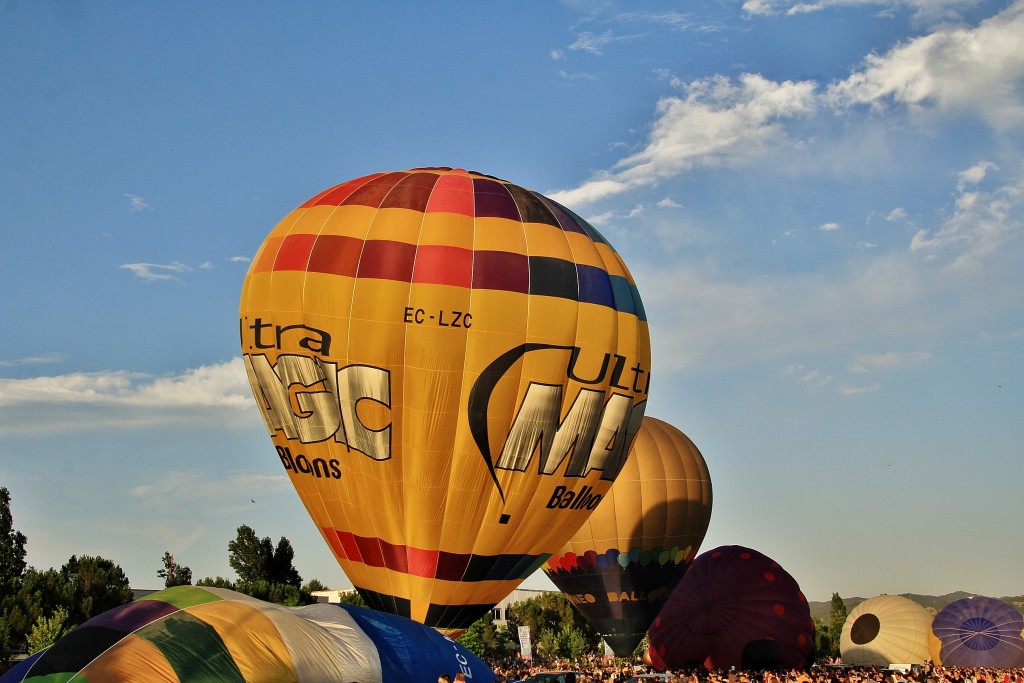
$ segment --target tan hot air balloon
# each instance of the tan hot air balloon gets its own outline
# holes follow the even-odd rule
[[[631,655],[695,556],[707,530],[712,508],[712,487],[707,465],[699,450],[683,432],[657,418],[645,417],[627,462],[606,497],[571,540],[543,566],[544,571],[600,634],[619,657]]]
[[[930,659],[930,638],[933,615],[918,603],[900,595],[880,595],[864,601],[852,610],[844,623],[840,640],[840,651],[844,664],[887,666],[892,663],[921,664]]]

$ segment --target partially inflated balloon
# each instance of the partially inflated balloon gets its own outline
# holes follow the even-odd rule
[[[650,655],[657,668],[674,667],[703,663],[710,668],[774,669],[779,668],[803,668],[808,662],[814,650],[814,625],[807,602],[794,578],[772,559],[755,550],[739,546],[722,546],[698,556],[667,602],[650,630]]]
[[[918,603],[900,595],[880,595],[860,603],[849,615],[844,623],[840,640],[840,650],[843,662],[849,664],[886,666],[891,663],[922,664],[931,658],[929,643],[933,615]]]
[[[226,589],[180,586],[166,589],[94,617],[62,637],[53,646],[32,657],[0,677],[0,683],[54,683],[58,681],[87,681],[91,683],[215,681],[222,683],[269,683],[332,681],[434,683],[439,673],[464,673],[468,680],[492,680],[493,670],[464,647],[429,628],[409,620],[350,605],[320,604],[291,608],[255,599]]]
[[[685,434],[663,421],[645,416],[628,461],[602,503],[567,544],[543,566],[544,571],[621,658],[631,656],[694,557],[707,530],[711,516],[712,490],[707,466],[699,450]]]
[[[288,215],[265,239],[245,279],[240,308],[241,347],[253,390],[282,465],[346,574],[371,606],[454,632],[465,628],[534,571],[578,529],[606,493],[621,468],[642,418],[649,384],[650,348],[646,319],[635,286],[621,258],[592,226],[549,198],[496,178],[457,169],[425,168],[361,177],[321,192]]]
[[[1006,602],[983,596],[975,596],[954,601],[938,612],[931,623],[930,652],[935,663],[947,667],[984,667],[1015,668],[1024,667],[1024,618],[1018,610]]]

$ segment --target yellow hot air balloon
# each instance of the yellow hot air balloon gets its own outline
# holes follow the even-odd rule
[[[241,349],[254,394],[283,468],[348,577],[371,606],[453,632],[466,628],[534,571],[576,531],[602,499],[621,468],[642,420],[650,378],[650,349],[647,322],[634,284],[620,256],[592,226],[551,199],[503,180],[462,169],[422,168],[365,176],[328,189],[296,208],[268,235],[249,268],[240,303]]]
[[[645,417],[629,458],[603,502],[570,541],[544,564],[543,570],[599,633],[618,656],[630,657],[695,556],[709,526],[712,504],[712,487],[707,465],[699,450],[684,433],[657,418]]]

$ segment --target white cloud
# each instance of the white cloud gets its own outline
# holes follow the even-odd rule
[[[812,389],[818,389],[824,387],[832,381],[832,376],[823,374],[816,370],[809,370],[801,364],[793,364],[783,368],[782,377],[797,381]]]
[[[906,210],[901,207],[897,207],[890,211],[888,215],[885,218],[886,221],[893,222],[900,221],[906,218],[907,214]]]
[[[993,254],[1002,246],[1018,235],[1024,225],[1024,177],[1016,179],[989,192],[965,189],[973,182],[980,182],[991,165],[979,164],[961,173],[953,214],[936,230],[919,229],[912,237],[910,251],[929,261],[944,260],[947,270],[971,269],[979,266],[982,259]]]
[[[246,256],[233,256],[228,258],[228,261],[234,263],[247,263],[251,262],[251,258]]]
[[[655,204],[660,208],[682,208],[681,204],[671,199],[666,197],[659,201]]]
[[[877,392],[882,390],[882,385],[878,383],[873,383],[873,384],[862,386],[853,386],[845,385],[841,387],[838,393],[843,396],[848,396],[860,394]]]
[[[197,266],[202,270],[210,270],[215,268],[214,264],[210,261],[206,261]]]
[[[181,281],[174,274],[192,271],[191,267],[176,261],[169,264],[137,263],[124,264],[119,267],[129,270],[137,277],[146,281]]]
[[[613,43],[634,40],[638,36],[620,36],[615,34],[610,30],[600,34],[585,32],[580,33],[575,41],[569,47],[570,50],[577,51],[584,51],[596,55],[601,55],[606,46]]]
[[[957,188],[961,192],[971,185],[976,185],[982,182],[990,169],[995,170],[999,169],[994,163],[983,161],[963,171],[958,174],[958,183]]]
[[[143,197],[129,193],[123,193],[124,196],[128,198],[130,202],[129,207],[129,211],[134,212],[138,212],[146,210],[153,210],[153,208]]]
[[[145,427],[177,423],[208,423],[250,426],[259,419],[241,358],[223,363],[199,367],[175,376],[154,376],[124,371],[77,373],[21,379],[0,379],[0,435],[13,434],[32,436],[75,430]]]
[[[882,108],[890,103],[905,105],[918,112],[933,111],[953,114],[970,111],[1000,129],[1024,125],[1024,97],[1021,90],[1024,77],[1024,52],[1020,39],[1024,32],[1024,1],[1019,0],[1004,11],[988,19],[975,28],[947,26],[897,46],[884,55],[869,55],[864,61],[864,69],[829,87],[828,97],[837,107],[864,104]]]
[[[652,185],[662,178],[671,177],[697,166],[711,166],[742,162],[761,153],[772,144],[785,140],[785,132],[780,121],[812,113],[815,109],[814,84],[810,82],[774,82],[755,74],[743,74],[737,83],[721,75],[680,85],[684,95],[662,98],[656,108],[656,116],[644,150],[618,161],[611,171],[601,173],[577,188],[549,193],[552,198],[568,206],[580,205],[618,194],[633,188]]]
[[[136,486],[129,493],[134,497],[143,498],[151,505],[159,505],[166,502],[170,502],[176,505],[189,500],[203,499],[213,501],[221,501],[231,497],[239,497],[239,491],[245,491],[244,495],[250,497],[261,494],[276,493],[290,488],[290,481],[286,475],[270,475],[241,472],[230,473],[224,480],[210,479],[204,474],[185,471],[168,471],[157,481]]]
[[[839,223],[833,222],[823,223],[820,227],[819,225],[819,230],[827,232],[832,231],[837,231],[840,227]]]
[[[548,53],[551,59],[557,61],[564,59],[563,54],[558,50],[552,50]]]
[[[595,226],[601,226],[609,224],[615,217],[615,211],[608,211],[600,214],[593,215],[586,218],[587,222]]]
[[[745,0],[742,6],[743,11],[751,15],[767,15],[780,14],[793,15],[824,10],[839,7],[880,7],[884,10],[906,7],[913,11],[917,20],[928,23],[957,19],[963,10],[978,3],[979,0],[815,0],[809,1],[787,0]]]
[[[51,364],[62,363],[66,358],[66,354],[56,352],[46,354],[15,359],[0,360],[0,367],[15,367],[45,364]]]
[[[931,358],[931,354],[924,351],[918,351],[903,353],[891,351],[875,354],[857,354],[849,369],[853,373],[864,373],[880,369],[891,369],[923,362]]]

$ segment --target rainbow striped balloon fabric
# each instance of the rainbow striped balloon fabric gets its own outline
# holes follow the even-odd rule
[[[240,303],[241,350],[255,397],[280,463],[343,570],[370,605],[457,634],[497,603],[566,542],[594,510],[621,469],[642,419],[650,380],[650,346],[646,318],[634,282],[618,252],[586,221],[544,195],[487,175],[448,167],[366,175],[323,191],[292,211],[268,234],[247,272]]]
[[[67,634],[52,646],[0,676],[0,682],[63,683],[73,681],[93,683],[216,681],[220,683],[275,683],[327,681],[371,683],[400,681],[434,683],[440,673],[465,673],[468,680],[492,681],[492,670],[468,650],[432,629],[403,618],[349,605],[319,604],[290,609],[224,589],[182,586],[166,589],[97,616]]]

